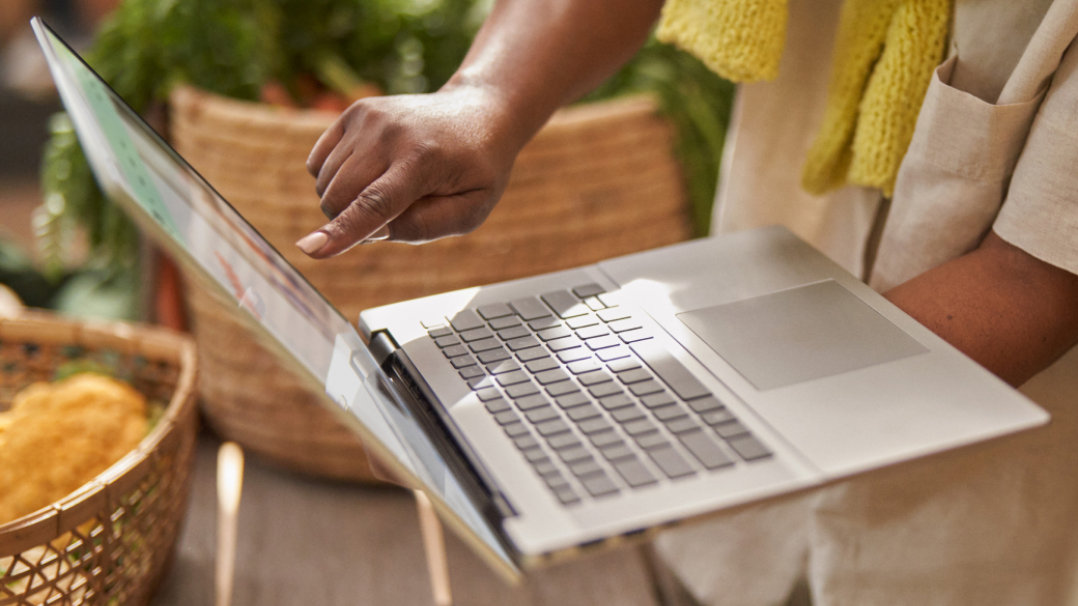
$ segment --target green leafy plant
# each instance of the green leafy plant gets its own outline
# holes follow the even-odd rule
[[[435,89],[447,80],[463,57],[488,8],[489,0],[125,0],[100,31],[86,59],[135,110],[159,122],[162,106],[172,85],[182,82],[237,99],[258,100],[272,84],[284,91],[286,103],[313,105],[320,89],[348,97],[359,87],[372,85],[387,93],[418,93]],[[630,92],[653,91],[659,95],[664,112],[678,128],[678,149],[687,177],[698,233],[706,229],[732,88],[686,54],[653,41],[627,66],[587,100],[597,100]],[[85,229],[90,246],[90,264],[107,270],[109,280],[121,280],[137,271],[138,234],[127,219],[97,189],[69,121],[62,114],[53,120],[42,173],[44,200],[37,217],[38,234],[48,275],[61,275],[65,262],[63,255],[76,229]]]

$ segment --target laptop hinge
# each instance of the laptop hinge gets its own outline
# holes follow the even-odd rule
[[[372,334],[368,345],[372,355],[377,363],[384,368],[392,355],[399,349],[399,346],[389,333],[383,329]]]

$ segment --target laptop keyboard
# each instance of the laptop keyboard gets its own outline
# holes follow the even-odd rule
[[[773,454],[624,307],[618,305],[618,292],[607,292],[595,283],[527,298],[463,310],[452,318],[422,322],[431,338],[560,502],[569,506],[590,498],[604,498],[626,491],[730,469],[770,458]]]

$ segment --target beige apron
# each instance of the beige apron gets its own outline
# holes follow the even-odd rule
[[[1078,30],[1078,0],[957,0],[951,55],[935,72],[886,217],[878,192],[849,187],[819,199],[803,193],[798,186],[800,167],[822,111],[839,0],[790,0],[790,28],[778,81],[747,86],[740,91],[714,218],[714,229],[724,231],[782,222],[857,275],[870,275],[873,286],[886,289],[974,248],[989,228],[1034,255],[1078,274],[1078,73],[1078,50],[1066,53]],[[816,604],[988,604],[1057,605],[1074,603],[1078,549],[1078,353],[1076,349],[1022,388],[1054,416],[1048,427],[900,466],[811,493],[744,510],[661,536],[655,549],[704,604],[780,604],[797,578],[808,576]]]

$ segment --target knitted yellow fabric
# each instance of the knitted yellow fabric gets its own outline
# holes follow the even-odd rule
[[[810,193],[821,193],[848,183],[879,188],[890,197],[899,166],[910,141],[920,107],[934,68],[943,58],[953,0],[844,0],[836,39],[828,100],[820,130],[806,158],[801,185]],[[656,37],[674,44],[695,55],[717,73],[736,82],[775,78],[784,38],[766,40],[766,36],[785,36],[786,0],[672,0],[667,3]],[[725,28],[739,28],[738,32],[726,33]]]

